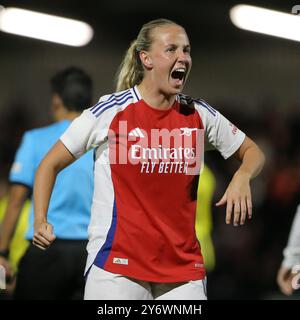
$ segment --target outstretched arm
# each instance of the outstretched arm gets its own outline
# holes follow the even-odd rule
[[[226,223],[230,224],[232,215],[233,213],[233,224],[236,226],[244,224],[247,214],[249,219],[252,217],[252,204],[250,184],[250,180],[258,175],[261,170],[262,170],[265,160],[264,154],[260,149],[250,138],[246,137],[240,148],[233,154],[242,162],[241,165],[234,175],[223,196],[220,201],[216,203],[216,206],[221,206],[227,204],[226,211]]]
[[[55,239],[53,232],[53,228],[51,224],[47,223],[47,212],[52,191],[57,175],[60,171],[76,160],[60,140],[50,149],[50,150],[40,164],[37,170],[35,179],[34,188],[34,231],[33,244],[44,250],[50,246],[50,245]]]

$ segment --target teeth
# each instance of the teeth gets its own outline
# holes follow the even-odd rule
[[[184,76],[185,76],[185,72],[186,72],[185,68],[177,68],[179,69],[175,69],[171,74],[171,77],[175,79],[182,80],[183,80]]]
[[[175,69],[174,71],[181,72],[185,72],[185,69],[183,68],[177,68],[179,69]]]

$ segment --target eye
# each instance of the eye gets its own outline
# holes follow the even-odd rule
[[[168,47],[167,50],[169,52],[173,52],[177,49],[176,48],[175,46],[170,46],[172,47]]]
[[[184,52],[190,54],[191,52],[191,48],[190,47],[186,47],[185,49],[184,47]]]

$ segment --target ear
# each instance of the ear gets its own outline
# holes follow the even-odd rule
[[[52,104],[54,108],[56,108],[63,104],[62,100],[58,94],[57,93],[53,93],[52,96]]]
[[[54,93],[52,94],[51,103],[51,109],[53,113],[54,114],[58,113],[63,108],[63,104],[62,100],[58,94]]]
[[[153,67],[153,65],[151,57],[149,53],[150,52],[144,51],[143,50],[139,52],[140,58],[140,59],[142,63],[145,67],[147,69],[152,69]]]

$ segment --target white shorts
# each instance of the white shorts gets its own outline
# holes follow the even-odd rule
[[[112,273],[93,265],[87,277],[84,296],[84,300],[207,300],[206,291],[206,279],[193,281],[174,283],[157,283],[141,281],[121,275]]]

